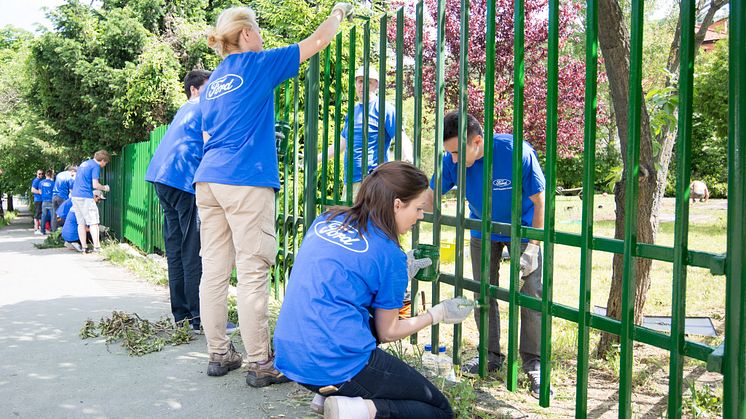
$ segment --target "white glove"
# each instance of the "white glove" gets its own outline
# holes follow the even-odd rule
[[[109,192],[110,190],[110,186],[108,185],[102,185],[103,187],[102,191]]]
[[[337,10],[341,11],[343,20],[345,17],[348,21],[352,21],[353,17],[353,10],[354,8],[352,4],[344,2],[338,2],[333,7],[330,14],[333,14]]]
[[[406,253],[407,259],[408,279],[412,280],[420,269],[427,267],[432,265],[432,260],[428,258],[414,259],[414,250],[411,250]]]
[[[523,277],[527,276],[534,272],[538,267],[538,258],[540,247],[537,245],[532,243],[528,243],[523,253],[520,258],[521,273]]]
[[[451,299],[445,300],[429,309],[428,312],[432,317],[433,321],[433,325],[443,322],[449,324],[460,323],[465,320],[475,307],[475,302],[462,297],[457,297]]]

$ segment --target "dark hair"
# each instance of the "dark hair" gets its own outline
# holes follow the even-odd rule
[[[387,237],[398,244],[398,232],[394,212],[394,202],[398,197],[405,205],[418,196],[429,187],[428,178],[422,171],[410,163],[399,161],[392,161],[380,165],[363,181],[353,206],[349,207],[337,206],[329,209],[326,214],[328,220],[344,214],[343,226],[352,226],[356,228],[362,233],[366,233],[369,219],[377,227],[382,230]]]
[[[54,171],[52,169],[48,169],[45,174],[46,174],[47,177],[53,177],[54,175]]]
[[[190,88],[193,86],[198,89],[208,80],[211,74],[211,71],[201,69],[197,69],[191,71],[187,73],[185,77],[184,82],[185,93],[188,99],[191,99],[191,92]]]
[[[442,139],[444,142],[447,140],[458,136],[459,124],[459,111],[451,111],[444,116],[443,125],[443,135]],[[473,137],[477,135],[483,135],[482,126],[473,115],[467,113],[467,142],[470,142]]]
[[[94,155],[94,159],[97,161],[101,161],[110,162],[110,154],[105,150],[98,150]]]

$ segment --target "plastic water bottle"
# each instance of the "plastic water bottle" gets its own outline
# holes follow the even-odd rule
[[[440,345],[438,349],[438,355],[433,354],[431,353],[432,347],[429,343],[424,346],[425,353],[423,353],[422,360],[423,367],[427,373],[433,377],[440,377],[452,382],[457,382],[457,381],[451,357],[446,354],[446,349],[445,345]]]

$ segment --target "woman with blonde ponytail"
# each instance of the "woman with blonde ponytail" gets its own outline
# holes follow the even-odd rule
[[[224,59],[213,72],[200,98],[203,120],[204,156],[195,175],[196,200],[201,220],[201,252],[203,269],[200,287],[201,321],[207,341],[209,359],[207,375],[221,376],[242,366],[242,355],[236,351],[226,334],[228,283],[234,263],[237,271],[237,302],[241,335],[246,351],[248,366],[246,382],[254,388],[288,381],[286,377],[275,369],[269,340],[268,315],[268,272],[275,259],[277,245],[274,230],[274,194],[280,188],[274,132],[274,88],[287,79],[296,75],[300,64],[328,45],[335,35],[342,19],[351,17],[352,5],[345,3],[337,3],[326,20],[308,38],[287,47],[265,50],[254,11],[247,7],[229,8],[221,13],[207,43]]]

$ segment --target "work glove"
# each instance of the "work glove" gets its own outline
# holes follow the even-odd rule
[[[454,298],[445,300],[429,309],[428,312],[432,317],[433,321],[433,325],[443,322],[449,324],[453,324],[460,323],[466,319],[473,310],[475,305],[474,301],[461,297]]]
[[[352,4],[344,2],[338,2],[333,7],[330,14],[333,14],[336,10],[340,10],[342,12],[342,16],[351,22],[353,18],[353,10],[354,8]]]
[[[103,187],[102,191],[109,192],[110,190],[110,186],[108,185],[102,185]]]
[[[537,245],[532,243],[528,243],[520,258],[520,264],[522,277],[526,277],[535,271],[538,267],[538,258],[540,247]]]
[[[407,264],[408,276],[409,280],[412,280],[420,269],[427,267],[432,265],[432,260],[428,258],[414,259],[414,250],[411,250],[406,253],[407,257]]]

